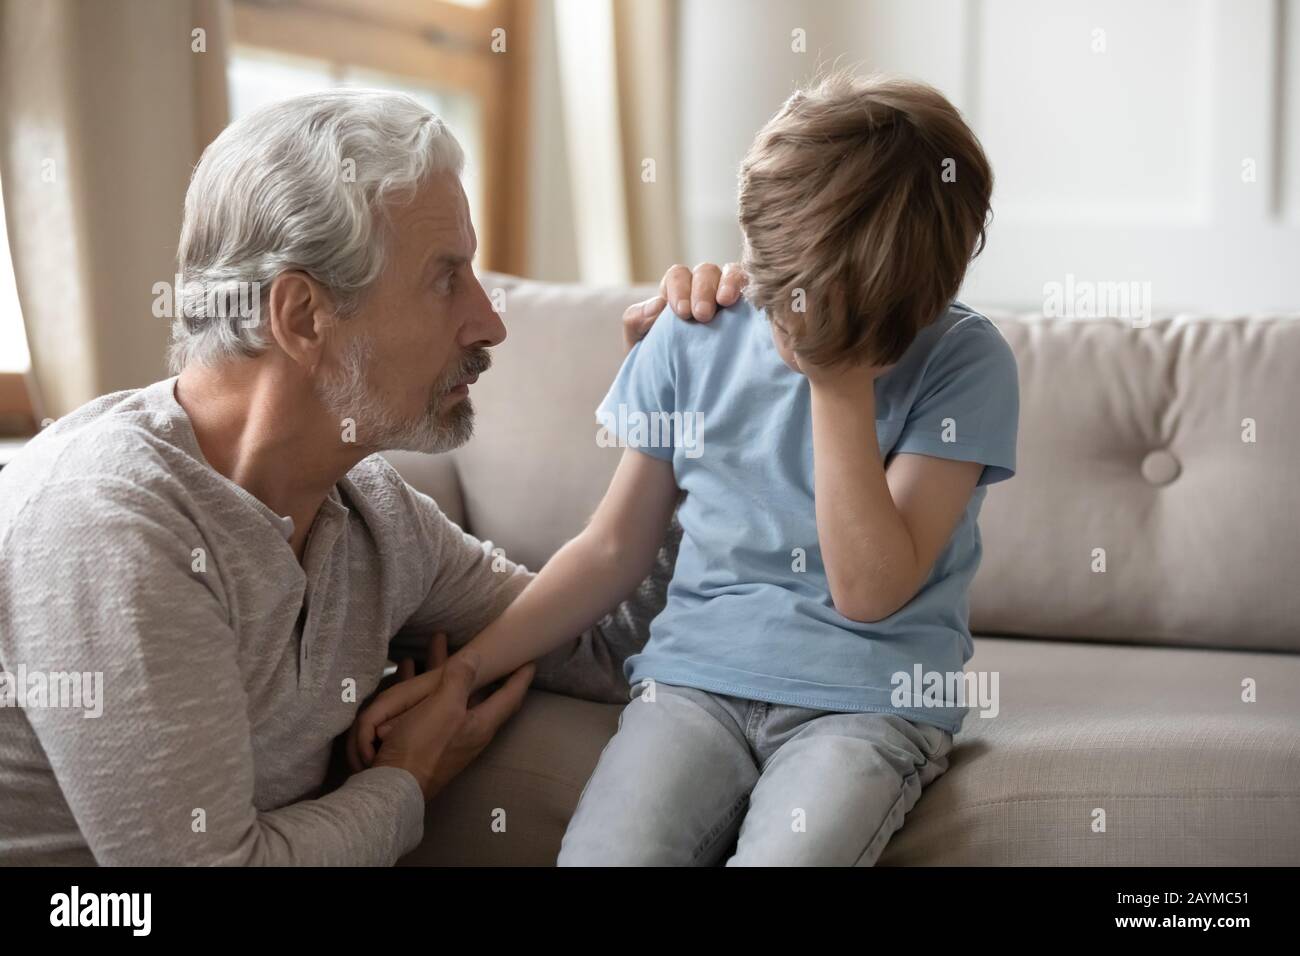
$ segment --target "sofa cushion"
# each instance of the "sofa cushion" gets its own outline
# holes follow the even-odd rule
[[[1015,865],[1297,865],[1300,855],[1300,657],[1288,655],[977,638],[972,666],[1000,674],[1001,713],[995,719],[969,715],[957,740],[949,771],[932,785],[881,858],[882,864]],[[1257,703],[1244,703],[1242,682],[1250,677],[1256,684]],[[1095,808],[1105,810],[1106,832],[1091,832]]]
[[[971,593],[971,628],[977,632],[1178,645],[1300,651],[1300,505],[1295,484],[1300,462],[1300,374],[1300,319],[1275,317],[1217,319],[1185,317],[1157,319],[1144,329],[1113,319],[1052,319],[991,314],[1016,354],[1020,370],[1021,412],[1018,476],[992,490],[979,517],[985,556]]]
[[[1082,642],[1008,640],[980,637],[973,665],[999,674],[1000,714],[989,719],[972,712],[957,738],[949,770],[929,787],[883,854],[881,864],[1296,865],[1300,853],[1300,657],[1272,654],[1096,645]],[[518,716],[502,730],[480,758],[429,804],[423,843],[402,862],[411,865],[553,865],[564,830],[603,746],[616,728],[620,706],[587,702],[533,690]],[[1242,703],[1242,680],[1256,681],[1258,703]],[[1105,810],[1106,832],[1092,832],[1095,808]],[[498,810],[505,813],[504,833],[492,829]]]
[[[482,754],[427,805],[424,836],[420,845],[403,859],[400,865],[550,866],[555,864],[563,833],[602,750],[616,729],[622,706],[598,703],[538,690],[530,690],[520,711],[503,727]]]

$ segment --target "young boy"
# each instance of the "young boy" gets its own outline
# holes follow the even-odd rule
[[[704,326],[662,318],[631,352],[596,415],[628,447],[590,525],[557,553],[514,603],[466,646],[480,657],[480,687],[552,649],[597,621],[646,576],[675,506],[684,533],[665,608],[652,624],[649,642],[625,664],[632,698],[585,789],[563,841],[559,864],[714,864],[735,847],[728,864],[873,864],[926,785],[942,773],[967,708],[952,698],[953,678],[972,655],[967,592],[982,555],[977,519],[988,485],[1014,475],[1019,385],[1014,357],[993,324],[954,300],[971,257],[983,246],[992,175],[976,138],[941,94],[916,82],[837,75],[791,97],[759,134],[741,168],[740,203],[748,297]],[[372,727],[412,704],[422,691],[413,683],[390,690],[373,705]],[[916,675],[942,674],[947,691],[922,696]]]

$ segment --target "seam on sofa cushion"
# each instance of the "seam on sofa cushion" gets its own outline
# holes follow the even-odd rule
[[[1241,800],[1242,799],[1300,800],[1300,792],[1274,793],[1244,792],[1243,793],[1201,790],[1192,790],[1175,794],[1143,795],[1120,793],[1098,794],[1094,793],[1048,796],[1000,798],[972,803],[962,803],[957,805],[956,810],[1023,802],[1054,802],[1099,799],[1172,800],[1183,800],[1191,797]]]

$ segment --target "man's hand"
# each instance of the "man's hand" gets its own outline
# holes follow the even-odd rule
[[[358,772],[373,763],[377,750],[375,741],[384,739],[392,728],[395,719],[438,690],[443,677],[443,669],[448,659],[447,637],[443,632],[430,636],[427,652],[425,673],[416,675],[414,662],[410,658],[404,659],[399,666],[396,681],[383,688],[370,703],[364,706],[349,731],[347,742],[347,759],[352,772]],[[468,706],[472,708],[485,699],[488,693],[485,688],[469,693]]]
[[[348,764],[355,773],[369,766],[400,766],[415,775],[427,800],[478,756],[500,728],[519,709],[536,670],[531,662],[513,673],[500,689],[490,694],[485,690],[472,691],[477,677],[478,659],[473,653],[461,653],[448,660],[445,634],[430,638],[429,671],[415,676],[413,663],[407,660],[399,668],[400,682],[382,693],[359,715],[347,737]],[[383,741],[377,752],[374,743],[376,736]]]
[[[480,754],[503,724],[519,710],[536,668],[531,662],[514,672],[502,687],[476,706],[467,707],[467,700],[477,677],[478,659],[472,651],[455,655],[439,671],[441,678],[435,691],[394,720],[372,765],[402,767],[415,776],[426,799],[430,799]]]
[[[358,772],[371,765],[375,756],[376,721],[368,719],[375,704],[400,689],[393,699],[403,702],[400,710],[394,709],[395,714],[405,711],[433,692],[441,681],[441,671],[435,672],[434,649],[439,645],[445,649],[446,641],[445,634],[430,637],[426,673],[416,675],[414,661],[407,657],[399,665],[395,681],[381,682],[379,692],[371,702],[364,705],[347,733],[346,744],[347,763],[351,772]]]
[[[737,263],[729,263],[720,269],[715,263],[698,264],[694,271],[680,264],[670,268],[661,281],[659,295],[631,306],[624,312],[623,321],[625,345],[628,350],[646,334],[666,304],[670,304],[678,317],[684,319],[690,318],[707,323],[716,315],[717,307],[727,307],[737,302],[749,278]]]

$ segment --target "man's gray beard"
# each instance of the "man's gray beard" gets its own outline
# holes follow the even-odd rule
[[[473,434],[473,408],[468,396],[444,411],[440,408],[445,394],[466,376],[466,364],[477,367],[483,363],[465,362],[451,369],[436,382],[423,413],[415,419],[403,420],[386,408],[374,389],[370,387],[368,371],[372,366],[373,346],[368,336],[357,336],[339,356],[340,373],[326,377],[317,388],[318,397],[329,412],[340,421],[350,418],[354,421],[357,445],[375,450],[404,450],[435,454],[451,450],[465,444]]]

